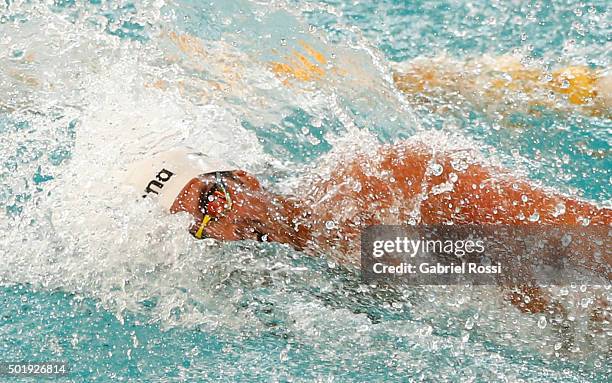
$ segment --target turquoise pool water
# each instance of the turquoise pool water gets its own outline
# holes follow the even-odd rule
[[[612,371],[609,327],[593,328],[579,298],[563,326],[553,326],[540,316],[520,314],[491,289],[373,289],[361,283],[358,274],[325,258],[309,258],[281,246],[249,243],[215,244],[194,243],[184,232],[184,217],[167,217],[152,206],[137,206],[113,188],[113,175],[123,160],[158,146],[188,143],[234,159],[241,166],[263,177],[273,189],[285,190],[333,152],[351,151],[371,142],[393,142],[432,132],[483,148],[483,154],[542,184],[603,204],[610,204],[610,120],[576,113],[561,115],[544,110],[538,117],[516,114],[517,126],[504,126],[490,115],[465,105],[443,114],[407,103],[388,80],[394,65],[419,57],[444,53],[457,58],[514,52],[552,67],[562,62],[609,68],[609,10],[606,2],[574,2],[362,1],[358,2],[160,1],[129,2],[59,1],[46,5],[8,1],[0,5],[0,138],[0,258],[0,360],[68,361],[72,373],[62,381],[87,382],[261,381],[594,382],[606,382]],[[285,60],[302,40],[327,55],[362,66],[360,82],[320,82],[314,90],[303,84],[282,85],[270,72],[269,62]],[[578,285],[565,294],[582,293]]]

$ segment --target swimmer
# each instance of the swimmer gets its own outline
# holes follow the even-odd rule
[[[433,100],[437,99],[454,104],[462,100],[489,114],[496,114],[503,117],[515,112],[521,112],[534,114],[543,109],[566,113],[574,110],[588,115],[608,118],[612,118],[612,75],[604,70],[598,70],[582,65],[571,65],[549,71],[533,66],[524,64],[517,56],[486,56],[464,61],[455,60],[444,56],[433,58],[420,58],[397,66],[393,75],[394,83],[412,102],[434,106]]]
[[[445,56],[417,58],[394,66],[391,71],[392,83],[412,105],[424,106],[439,112],[445,112],[465,103],[506,124],[513,125],[517,123],[509,117],[517,112],[536,116],[547,110],[562,114],[576,113],[608,119],[612,118],[612,76],[607,68],[594,68],[584,65],[572,64],[549,70],[530,64],[525,64],[518,56],[506,55],[497,56],[485,55],[480,57],[459,60]],[[212,70],[218,75],[206,76],[217,80],[207,80],[203,83],[199,76],[192,76],[188,82],[179,81],[179,94],[205,100],[212,98],[211,91],[221,90],[226,94],[242,94],[247,87],[242,74],[250,70],[244,65],[265,66],[285,87],[306,92],[332,87],[347,90],[356,98],[362,97],[366,100],[381,98],[392,104],[379,69],[373,65],[371,57],[362,52],[337,46],[330,46],[319,40],[298,40],[293,44],[261,53],[261,57],[251,57],[235,53],[231,46],[221,46],[225,54],[221,60],[215,54],[208,54],[202,41],[192,35],[169,32],[167,36],[170,43],[169,52],[179,51],[181,55],[171,55],[168,59],[173,63],[179,56],[184,58],[183,66],[196,72]],[[158,80],[145,86],[166,89],[170,84]]]
[[[452,108],[465,102],[488,114],[503,118],[518,112],[533,114],[541,113],[543,109],[562,113],[577,112],[597,117],[612,118],[612,75],[604,68],[595,69],[585,65],[567,65],[550,71],[534,65],[527,65],[516,56],[507,55],[497,56],[484,55],[480,57],[464,60],[456,60],[445,56],[417,58],[411,61],[395,65],[392,71],[393,83],[406,97],[413,104],[445,109]],[[332,48],[320,45],[316,48],[300,40],[298,44],[301,51],[292,48],[280,61],[273,61],[269,68],[288,86],[296,82],[317,84],[317,89],[328,83],[341,81],[343,86],[349,86],[356,90],[361,89],[375,90],[380,79],[369,74],[377,69],[368,68],[367,60],[347,50],[330,58],[324,53]]]
[[[359,264],[361,231],[370,225],[415,223],[426,224],[452,223],[499,224],[526,224],[536,216],[539,224],[594,225],[611,225],[612,211],[562,194],[549,192],[490,167],[469,159],[464,151],[438,153],[422,145],[403,142],[393,145],[382,146],[374,155],[360,155],[340,165],[327,177],[311,182],[296,195],[289,196],[273,193],[263,188],[257,178],[245,171],[185,148],[165,152],[130,165],[126,180],[144,197],[155,197],[164,209],[172,213],[186,212],[191,216],[190,233],[196,238],[211,238],[224,241],[249,240],[283,243],[306,253],[330,255],[344,264]],[[606,253],[602,264],[592,256],[583,258],[592,270],[609,277],[610,254]],[[544,306],[532,296],[530,310],[537,305]]]

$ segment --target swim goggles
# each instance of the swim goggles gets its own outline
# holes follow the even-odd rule
[[[225,213],[231,210],[232,206],[232,201],[225,184],[222,179],[220,172],[215,172],[215,183],[207,192],[200,195],[200,208],[204,216],[195,234],[196,238],[201,239],[204,234],[204,230],[211,220],[217,220],[225,215]]]

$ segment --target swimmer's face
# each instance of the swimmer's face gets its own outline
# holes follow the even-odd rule
[[[246,239],[261,240],[261,236],[265,234],[264,223],[269,216],[269,206],[273,203],[269,193],[265,192],[256,178],[242,170],[222,173],[221,177],[231,198],[232,204],[231,209],[224,210],[222,215],[210,221],[204,230],[204,237],[226,240],[242,240]],[[185,211],[191,214],[194,219],[190,229],[191,233],[195,235],[204,216],[203,209],[201,205],[202,197],[207,195],[215,186],[217,182],[214,174],[207,174],[194,179],[185,187],[174,203],[171,209],[173,213]]]

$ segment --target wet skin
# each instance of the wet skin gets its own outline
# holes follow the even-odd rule
[[[256,178],[240,169],[223,177],[233,202],[232,209],[205,228],[206,237],[224,240],[263,240],[288,244],[297,249],[312,254],[328,254],[345,264],[359,264],[360,231],[371,224],[402,224],[411,220],[422,224],[452,223],[469,223],[530,224],[529,218],[538,213],[538,224],[555,224],[578,225],[588,220],[590,225],[610,225],[612,218],[611,210],[558,194],[551,193],[508,175],[504,175],[502,170],[490,168],[473,161],[457,172],[453,168],[458,152],[436,153],[427,148],[403,143],[383,147],[372,156],[358,156],[336,168],[332,177],[313,179],[301,197],[285,197],[265,190]],[[215,183],[215,175],[204,175],[191,181],[183,190],[172,207],[172,212],[186,211],[194,217],[191,233],[195,233],[203,216],[199,203],[201,193],[206,193]],[[595,260],[586,252],[576,249],[594,270],[606,275],[612,261],[608,253],[602,263]],[[528,288],[525,293],[531,296],[531,303],[523,308],[527,311],[541,311],[546,305],[533,288]],[[431,172],[432,163],[441,166],[442,172]],[[511,295],[510,300],[519,306],[521,299]],[[564,212],[559,215],[559,206],[563,206]]]
[[[222,176],[233,202],[232,209],[206,227],[205,232],[207,237],[223,240],[261,239],[264,234],[269,241],[289,244],[302,251],[314,246],[319,250],[338,250],[342,253],[352,253],[353,259],[357,257],[360,231],[367,226],[377,224],[402,224],[414,218],[417,223],[430,224],[444,223],[511,224],[530,224],[529,217],[538,216],[538,224],[555,224],[578,225],[587,221],[592,225],[609,225],[612,221],[611,210],[540,189],[524,181],[505,175],[498,169],[491,169],[477,163],[469,163],[460,171],[453,170],[456,153],[434,154],[426,148],[400,144],[382,147],[373,157],[357,157],[352,161],[337,168],[330,179],[314,179],[300,198],[294,196],[286,197],[265,190],[255,177],[242,170],[237,170]],[[205,193],[215,184],[215,176],[211,174],[195,178],[187,184],[172,206],[171,212],[187,211],[195,218],[190,232],[195,233],[203,215],[199,205],[201,192]],[[427,170],[434,163],[442,167],[442,174],[430,174]],[[565,210],[559,215],[560,205]]]

